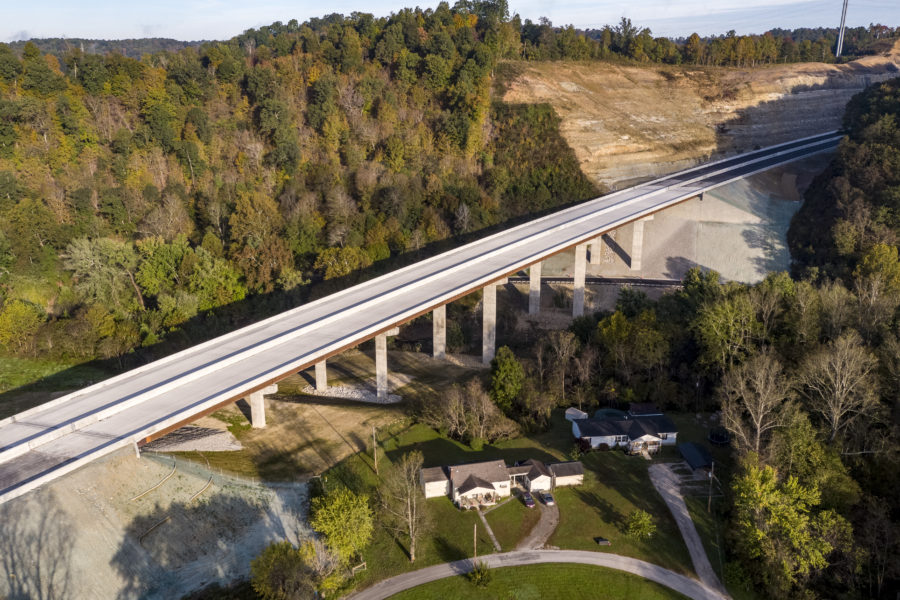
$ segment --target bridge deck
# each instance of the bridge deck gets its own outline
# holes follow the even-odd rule
[[[567,248],[723,184],[790,161],[834,149],[841,136],[832,132],[703,165],[574,206],[507,230],[294,309],[0,421],[0,503],[101,456],[178,424],[186,423],[211,408],[239,398],[414,317]]]

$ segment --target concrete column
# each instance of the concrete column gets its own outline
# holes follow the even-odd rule
[[[433,358],[442,359],[446,357],[446,305],[442,305],[434,309],[433,314]]]
[[[495,355],[496,333],[496,284],[489,284],[483,288],[483,365],[489,365]]]
[[[386,399],[389,393],[388,384],[387,359],[387,336],[395,336],[400,332],[397,327],[375,337],[375,343],[376,381],[377,399]]]
[[[595,265],[600,264],[602,255],[602,235],[595,238],[589,242],[590,246],[589,257],[589,263]]]
[[[326,360],[323,360],[315,364],[315,388],[317,392],[322,392],[326,391],[328,387],[327,378],[327,373]]]
[[[586,259],[587,248],[587,244],[580,244],[575,247],[574,279],[573,310],[573,317],[578,317],[583,315],[584,311]]]
[[[640,270],[642,265],[642,254],[644,227],[644,223],[653,219],[652,215],[633,222],[632,249],[630,259],[630,270]]]
[[[539,262],[532,265],[529,269],[529,314],[534,315],[538,314],[540,310],[541,282],[541,271],[542,263]]]
[[[251,409],[251,422],[252,428],[264,428],[266,424],[264,397],[266,395],[277,393],[278,385],[272,385],[252,393],[246,397]]]

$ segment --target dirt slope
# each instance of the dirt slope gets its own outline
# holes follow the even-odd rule
[[[845,65],[806,63],[742,69],[701,67],[625,66],[606,63],[511,63],[514,76],[503,98],[507,102],[549,102],[562,118],[562,133],[581,161],[583,170],[603,188],[609,189],[683,168],[712,155],[737,152],[838,128],[847,100],[869,84],[900,75],[900,41],[888,55],[868,57]]]

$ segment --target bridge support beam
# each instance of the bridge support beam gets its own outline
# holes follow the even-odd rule
[[[324,392],[328,389],[327,376],[327,371],[326,360],[322,360],[315,364],[315,388],[317,392]]]
[[[573,318],[582,316],[584,312],[585,288],[586,256],[588,243],[576,245],[575,250],[574,279],[572,312]]]
[[[483,346],[482,361],[485,366],[489,365],[495,356],[496,342],[496,290],[498,285],[503,285],[507,282],[506,278],[488,285],[483,288]]]
[[[397,336],[400,328],[394,328],[376,336],[375,341],[376,383],[376,394],[378,399],[387,399],[389,393],[388,382],[387,357],[387,336]]]
[[[633,222],[632,248],[629,266],[631,270],[640,270],[642,267],[642,251],[643,245],[644,223],[654,219],[651,215]]]
[[[278,389],[278,385],[272,385],[257,391],[250,394],[246,399],[250,406],[251,410],[251,424],[252,428],[265,428],[266,422],[264,396],[267,395],[277,393]]]
[[[602,235],[600,235],[595,238],[589,242],[590,246],[589,255],[589,263],[593,265],[601,264],[602,248]]]
[[[433,310],[432,318],[433,322],[433,357],[437,359],[444,359],[446,356],[446,305],[441,305]]]
[[[541,275],[542,263],[538,262],[530,266],[529,271],[529,315],[537,315],[540,311],[541,287]]]

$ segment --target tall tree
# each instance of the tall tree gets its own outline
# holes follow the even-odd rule
[[[494,401],[504,412],[509,413],[522,388],[525,377],[525,372],[522,365],[508,346],[503,346],[498,349],[495,357],[491,362],[491,395]]]
[[[419,450],[404,454],[389,470],[379,488],[379,496],[384,522],[396,533],[405,537],[408,543],[410,562],[416,561],[417,543],[427,527],[426,503],[421,490],[419,475],[423,464],[423,457]]]
[[[797,376],[801,392],[807,399],[811,410],[822,417],[830,429],[829,440],[833,441],[840,432],[856,419],[873,415],[878,407],[877,382],[873,372],[878,361],[862,343],[859,334],[852,330],[827,346],[807,357],[802,363]]]
[[[313,499],[311,505],[311,517],[310,522],[314,530],[324,535],[328,548],[337,555],[341,562],[346,565],[363,551],[370,541],[374,530],[374,515],[368,503],[369,497],[364,494],[357,494],[349,489],[342,487],[330,491],[326,494]]]
[[[766,449],[764,445],[775,428],[782,424],[785,403],[792,395],[791,383],[784,374],[780,363],[772,352],[764,351],[726,372],[722,381],[722,412],[723,424],[732,434],[739,449],[745,452],[751,451],[759,455],[764,455]]]

